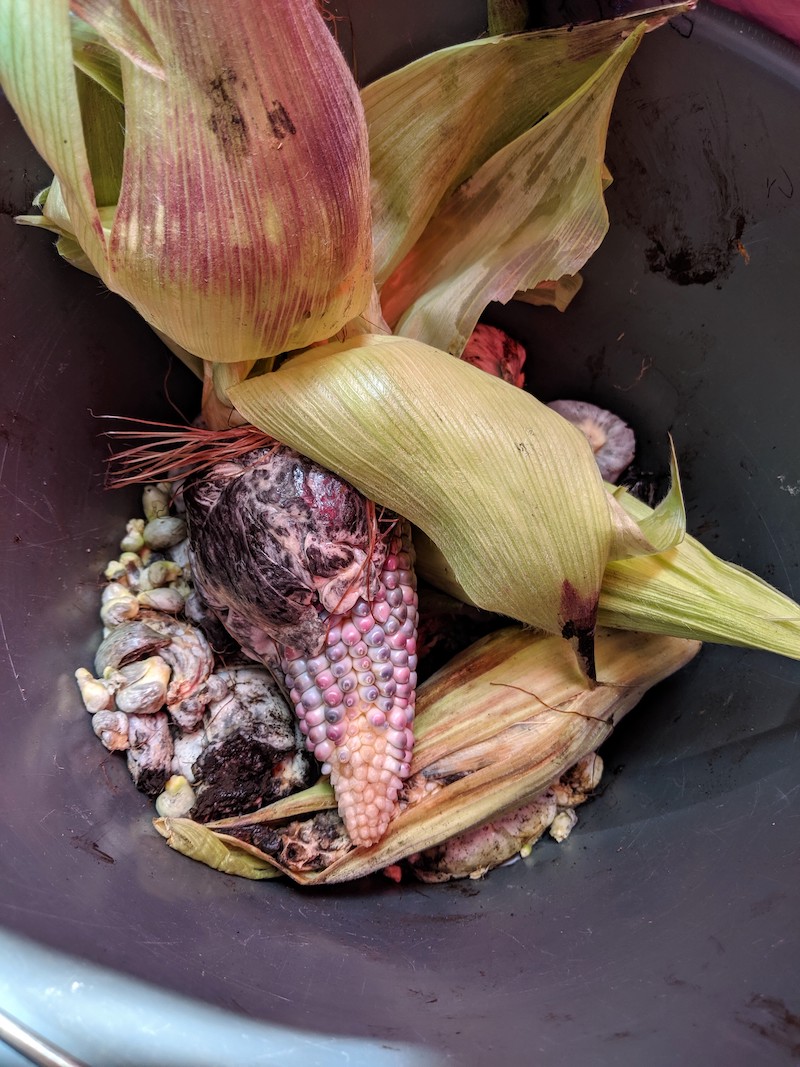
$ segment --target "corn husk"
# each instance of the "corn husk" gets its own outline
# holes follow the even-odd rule
[[[610,562],[603,575],[597,620],[604,626],[656,633],[763,650],[800,660],[800,605],[752,573],[720,559],[688,534],[678,544],[662,553]],[[436,544],[421,531],[414,531],[417,573],[436,587],[469,604],[471,598],[458,581],[455,572]],[[609,487],[622,507],[639,523],[645,523],[654,511],[622,488]]]
[[[609,224],[602,192],[602,171],[608,122],[619,81],[645,30],[640,25],[573,94],[529,130],[496,153],[447,199],[380,291],[385,319],[396,333],[419,339],[458,356],[483,310],[491,300],[506,302],[520,289],[531,289],[542,281],[578,272],[601,243]]]
[[[606,631],[598,636],[598,672],[604,684],[588,691],[573,659],[562,641],[516,627],[500,630],[472,646],[421,687],[418,695],[415,748],[411,776],[404,789],[400,810],[380,843],[348,852],[321,872],[299,872],[276,864],[277,868],[303,885],[329,884],[359,878],[439,843],[538,796],[581,758],[596,749],[649,688],[690,661],[701,646],[696,643],[672,638]],[[249,815],[221,820],[203,828],[239,854],[245,843],[233,836],[251,826],[277,823],[330,806],[320,786]],[[156,826],[172,847],[206,863],[206,856],[193,848],[185,820],[158,820]],[[254,864],[275,861],[248,845]],[[245,862],[235,871],[248,877]]]
[[[658,555],[621,560],[609,564],[603,577],[598,617],[603,625],[643,630],[652,633],[667,633],[742,647],[762,649],[800,660],[800,605],[748,570],[720,559],[693,537],[687,535],[680,544]],[[637,522],[645,519],[651,509],[623,489],[617,489],[614,494],[622,506]]]
[[[357,88],[314,0],[233,0],[225,4],[176,4],[142,0],[135,5],[88,0],[73,5],[83,21],[71,18],[69,0],[2,0],[0,7],[0,76],[3,88],[40,154],[56,173],[59,214],[50,213],[51,188],[42,222],[60,234],[62,255],[98,274],[110,289],[128,299],[150,324],[194,355],[223,363],[262,358],[331,337],[367,305],[372,289],[367,131]],[[109,48],[118,58],[124,102],[124,147],[120,145],[120,105]],[[98,35],[107,45],[98,61],[89,50]],[[119,193],[110,203],[107,192],[116,179]]]
[[[70,22],[73,58],[76,67],[100,86],[114,99],[123,105],[124,96],[120,55],[95,28],[75,14],[75,6],[73,3],[73,16]],[[151,55],[156,67],[156,74],[158,61],[156,55]],[[147,42],[141,41],[143,52],[147,47]]]
[[[563,275],[555,281],[545,281],[530,289],[516,292],[513,299],[539,307],[552,307],[561,312],[565,311],[580,290],[583,284],[583,277],[578,273],[573,275]]]
[[[170,836],[168,840],[171,847],[223,873],[258,880],[267,879],[281,875],[273,864],[257,855],[253,849],[245,843],[225,835],[216,834],[203,825],[186,818],[167,818],[159,821],[158,826],[168,825]]]
[[[477,172],[491,157],[563,105],[572,96],[586,93],[590,79],[638,25],[648,26],[656,13],[650,10],[611,20],[503,37],[482,38],[433,52],[365,87],[361,93],[369,128],[376,280],[382,285],[422,234],[430,220],[460,184]],[[660,10],[672,15],[687,8],[687,4],[671,4]],[[586,148],[578,136],[569,142],[578,153]],[[597,165],[606,173],[601,155]]]
[[[404,338],[369,336],[315,349],[290,361],[277,372],[246,381],[228,391],[239,412],[261,429],[342,476],[366,496],[408,518],[438,544],[473,603],[569,639],[591,678],[592,639],[601,577],[609,559],[662,547],[663,529],[655,529],[657,547],[605,491],[591,451],[582,433],[526,392],[435,349]],[[667,526],[667,544],[682,536],[680,522]]]
[[[362,94],[369,123],[377,277],[385,319],[396,333],[416,338],[458,356],[484,308],[493,300],[506,302],[518,291],[532,291],[543,282],[577,273],[597,248],[609,225],[602,193],[610,179],[603,158],[608,121],[619,80],[645,31],[686,7],[669,7],[584,26],[486,39],[437,52],[365,89]]]

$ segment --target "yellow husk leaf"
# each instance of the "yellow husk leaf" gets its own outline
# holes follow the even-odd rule
[[[278,867],[300,884],[327,884],[359,878],[436,844],[536,797],[578,760],[596,749],[647,689],[687,663],[699,651],[699,643],[618,631],[598,634],[598,672],[604,684],[589,692],[563,641],[514,627],[498,631],[469,648],[420,688],[415,731],[418,739],[412,763],[412,775],[405,787],[400,810],[382,841],[369,848],[352,850],[320,872],[306,873]],[[281,822],[299,810],[307,812],[329,806],[315,797],[303,805],[304,794],[297,794],[294,812],[282,800],[251,816],[225,820],[215,826],[243,830],[249,825]]]
[[[161,818],[154,820],[154,826],[165,839],[170,847],[183,854],[223,873],[257,880],[273,878],[280,874],[271,863],[250,846],[236,839],[214,833],[201,824],[185,818]]]

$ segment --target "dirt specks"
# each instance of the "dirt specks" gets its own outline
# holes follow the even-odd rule
[[[742,239],[748,212],[737,184],[737,163],[733,139],[724,108],[715,97],[716,90],[712,87],[703,93],[688,93],[679,112],[643,100],[639,106],[629,108],[624,126],[615,126],[615,152],[623,152],[636,173],[642,175],[642,182],[627,186],[624,199],[616,190],[616,212],[640,227],[648,237],[644,253],[649,270],[680,286],[721,284],[744,259]],[[668,179],[661,162],[666,154],[678,155],[680,164],[670,167]],[[614,158],[609,159],[610,169],[614,172]]]
[[[795,1056],[800,1056],[800,1016],[788,1008],[782,999],[764,994],[756,993],[751,996],[744,1010],[736,1013],[736,1019],[754,1033],[763,1038],[775,1047],[786,1051]]]

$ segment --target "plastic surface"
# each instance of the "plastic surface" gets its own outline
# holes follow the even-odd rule
[[[118,985],[116,1047],[93,1055],[105,1067],[132,1062],[194,1062],[196,1020],[205,1019],[208,1062],[288,1062],[287,1048],[318,1049],[305,1063],[366,1062],[380,1050],[404,1063],[571,1062],[659,1067],[681,1062],[778,1065],[794,1061],[800,1047],[798,968],[799,664],[764,654],[708,646],[688,669],[659,688],[628,717],[604,751],[608,770],[602,795],[582,809],[578,826],[566,844],[537,844],[530,858],[478,881],[430,887],[381,880],[321,891],[229,879],[172,853],[150,827],[150,804],[132,788],[124,766],[95,742],[71,675],[90,660],[98,639],[97,581],[137,494],[103,494],[101,425],[88,412],[170,417],[162,392],[169,360],[146,326],[96,282],[58,261],[47,237],[13,225],[47,175],[5,108],[1,122],[2,492],[0,555],[0,924],[39,943],[41,952],[5,940],[0,947],[0,1005],[77,1056],[90,1054],[78,1035],[108,1016],[102,999],[83,997],[81,1012],[65,1011],[42,991],[60,987],[65,964],[46,950],[72,952],[71,982],[93,982],[95,963],[156,986]],[[585,272],[586,284],[568,313],[509,306],[490,314],[529,345],[530,385],[546,400],[567,395],[612,406],[641,433],[641,465],[661,476],[667,468],[666,432],[676,437],[693,531],[718,553],[753,569],[793,596],[800,596],[800,451],[797,265],[800,231],[799,54],[732,17],[704,12],[647,37],[623,83],[609,141],[611,232]],[[353,16],[365,76],[442,42],[414,33],[448,5],[429,3],[398,13],[387,3],[380,34]],[[464,4],[452,40],[480,30],[480,5]],[[179,367],[170,372],[170,393],[190,408],[194,387]],[[173,1011],[169,1040],[184,1034],[183,1060],[152,1020],[163,1010]],[[264,1042],[252,1056],[231,1042],[252,1026]],[[152,1008],[158,989],[198,999]],[[294,1029],[265,1035],[258,1023]]]

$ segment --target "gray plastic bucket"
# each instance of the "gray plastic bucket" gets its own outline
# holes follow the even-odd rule
[[[3,316],[0,761],[0,1007],[93,1064],[417,1063],[782,1064],[799,1055],[798,862],[800,679],[799,664],[761,653],[707,646],[699,659],[644,700],[605,747],[607,774],[602,795],[581,809],[579,826],[564,845],[544,841],[528,859],[476,880],[429,888],[381,879],[322,891],[226,878],[170,852],[151,828],[151,806],[92,736],[71,675],[97,646],[97,579],[137,496],[101,490],[105,444],[91,412],[174,419],[163,389],[187,411],[197,402],[193,385],[129,308],[56,258],[49,239],[13,225],[47,175],[5,106],[0,114],[0,298]],[[586,285],[567,314],[519,307],[492,308],[488,316],[528,344],[530,386],[545,400],[567,395],[611,406],[640,431],[642,467],[665,474],[668,432],[676,439],[692,529],[717,553],[758,572],[789,594],[800,595],[799,261],[800,235],[800,54],[735,17],[706,9],[646,38],[622,85],[609,140],[611,232],[585,271]],[[481,29],[483,4],[351,4],[362,78]],[[22,1062],[0,1046],[0,1065]]]

